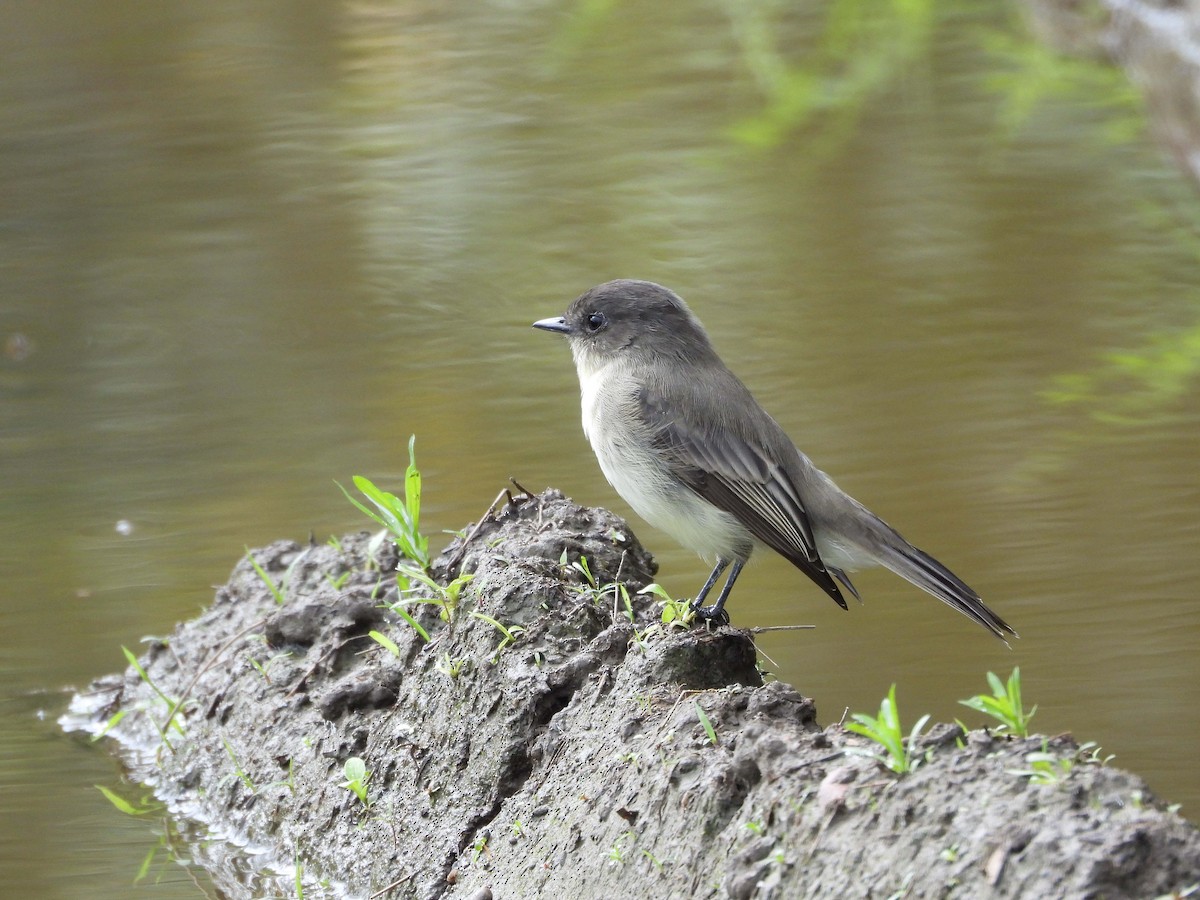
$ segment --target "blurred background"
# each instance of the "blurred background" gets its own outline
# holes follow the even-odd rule
[[[577,382],[564,341],[528,327],[595,283],[620,276],[660,280],[688,299],[724,357],[813,460],[846,489],[964,577],[1022,636],[1011,648],[887,572],[855,578],[866,602],[844,613],[785,561],[765,554],[743,575],[730,607],[736,626],[814,623],[816,630],[763,635],[773,672],[815,700],[824,724],[851,710],[873,712],[894,681],[903,718],[983,720],[955,701],[986,690],[985,673],[1020,666],[1036,730],[1095,741],[1193,819],[1200,813],[1197,694],[1200,665],[1200,398],[1200,201],[1153,132],[1147,106],[1122,72],[1086,55],[1060,55],[1039,41],[1020,7],[981,0],[620,2],[105,2],[51,1],[0,5],[0,803],[0,868],[11,896],[126,898],[144,858],[156,859],[137,891],[153,897],[195,897],[207,889],[202,871],[170,862],[164,823],[121,815],[92,784],[134,793],[106,753],[56,728],[70,689],[124,665],[121,649],[199,612],[248,546],[365,528],[334,483],[359,474],[398,488],[415,432],[427,531],[456,530],[479,518],[509,477],[632,516],[603,479],[580,430]],[[672,594],[692,595],[707,566],[632,517]]]

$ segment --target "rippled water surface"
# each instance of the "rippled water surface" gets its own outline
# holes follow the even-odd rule
[[[185,3],[9,4],[0,9],[0,668],[0,858],[12,896],[123,897],[162,831],[117,812],[92,785],[120,786],[118,768],[102,753],[56,731],[64,688],[123,666],[121,650],[201,609],[248,544],[342,533],[364,524],[332,482],[359,473],[396,486],[416,432],[428,528],[454,530],[477,518],[509,477],[631,515],[601,476],[580,431],[576,380],[563,342],[528,327],[592,284],[618,276],[661,280],[688,298],[726,359],[800,444],[841,485],[955,569],[1022,633],[1012,650],[887,572],[857,577],[866,604],[843,613],[783,560],[764,557],[744,575],[731,607],[736,625],[816,624],[761,640],[779,676],[815,699],[824,721],[871,709],[896,681],[903,716],[974,717],[955,701],[985,688],[985,673],[1021,667],[1040,730],[1096,741],[1194,819],[1200,807],[1197,640],[1200,636],[1200,399],[1200,246],[1197,196],[1143,134],[1142,112],[1114,71],[1055,58],[1031,43],[1017,14],[982,3],[903,4],[859,22],[856,4],[729,3],[706,4]],[[689,595],[705,576],[705,565],[633,518],[672,593]],[[196,874],[159,858],[139,890],[153,896],[197,896]]]

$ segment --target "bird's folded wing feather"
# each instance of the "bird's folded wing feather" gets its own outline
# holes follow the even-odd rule
[[[638,396],[641,414],[650,431],[657,451],[668,458],[682,481],[698,495],[737,518],[756,538],[791,561],[845,609],[845,601],[818,553],[811,526],[798,490],[786,471],[769,457],[765,448],[719,424],[725,418],[717,410],[715,415],[698,415],[692,420],[679,414],[682,408],[696,409],[696,401],[703,402],[701,391],[692,392],[686,404],[674,402],[663,392],[643,387]]]

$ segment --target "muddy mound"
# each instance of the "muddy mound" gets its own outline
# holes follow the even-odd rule
[[[751,636],[731,627],[686,630],[661,623],[661,604],[636,591],[652,580],[655,566],[623,520],[549,492],[508,505],[458,538],[432,567],[439,587],[412,594],[398,613],[395,549],[358,534],[324,546],[277,542],[253,555],[284,596],[282,605],[248,561],[240,562],[208,611],[147,651],[136,669],[101,680],[76,699],[72,726],[98,729],[119,710],[129,711],[109,733],[135,778],[151,785],[175,812],[252,851],[254,866],[215,866],[214,878],[231,896],[295,895],[291,863],[302,863],[305,897],[889,897],[1150,897],[1200,881],[1200,836],[1190,824],[1161,806],[1137,776],[1090,761],[1070,739],[1016,741],[939,725],[925,740],[926,763],[902,777],[845,750],[866,742],[836,726],[821,729],[813,703],[783,683],[762,683]],[[1022,775],[1034,750],[1061,761],[1045,784]],[[353,757],[363,765],[356,785],[344,767]]]

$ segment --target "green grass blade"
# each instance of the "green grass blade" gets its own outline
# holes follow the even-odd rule
[[[259,577],[269,589],[276,601],[277,605],[283,605],[285,601],[284,595],[281,589],[260,565],[253,555],[249,547],[245,546],[246,557]]]
[[[425,643],[430,643],[430,637],[427,631],[400,605],[396,605],[392,609],[411,626],[421,636]],[[398,648],[393,651],[398,658],[399,655]]]
[[[110,803],[120,811],[131,816],[140,816],[152,811],[152,808],[138,808],[111,790],[101,785],[94,785],[109,801]]]
[[[399,658],[400,654],[398,646],[389,638],[380,632],[375,630],[371,630],[368,636],[388,651],[395,657]]]
[[[694,701],[694,703],[698,718],[703,727],[710,742],[715,747],[718,743],[717,735],[711,721],[698,701]]]

